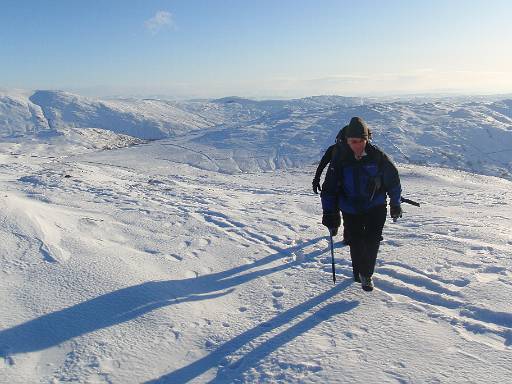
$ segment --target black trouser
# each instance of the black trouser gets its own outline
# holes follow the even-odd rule
[[[381,205],[361,214],[350,214],[343,212],[344,227],[348,234],[350,239],[350,252],[354,277],[360,274],[364,276],[371,277],[374,271],[379,246],[382,239],[382,232],[387,214],[386,205]]]

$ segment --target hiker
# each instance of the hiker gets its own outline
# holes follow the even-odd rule
[[[401,200],[401,187],[398,172],[396,168],[385,153],[369,142],[370,133],[367,124],[359,117],[353,117],[344,131],[344,134],[349,150],[338,150],[334,152],[322,187],[321,198],[323,213],[322,224],[328,228],[331,234],[336,232],[341,223],[340,209],[343,217],[344,227],[348,235],[354,280],[361,283],[364,290],[369,291],[373,290],[373,282],[372,278],[387,212],[387,194],[390,199],[390,216],[395,220],[402,217]]]

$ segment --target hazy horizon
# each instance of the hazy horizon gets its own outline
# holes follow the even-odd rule
[[[120,93],[96,92],[85,89],[48,89],[8,88],[0,86],[0,91],[6,95],[13,94],[21,94],[30,95],[38,91],[65,92],[79,96],[88,98],[107,99],[116,99],[129,98],[140,99],[151,98],[171,100],[179,100],[187,101],[196,100],[211,100],[227,98],[234,98],[247,99],[259,101],[268,100],[289,100],[316,97],[339,97],[369,99],[391,99],[398,98],[403,99],[426,98],[440,99],[447,98],[492,98],[496,99],[512,97],[512,92],[498,93],[480,93],[447,91],[415,93],[381,93],[354,95],[346,94],[307,94],[298,96],[264,95],[257,96],[241,94],[223,94],[211,96],[210,97],[197,95],[177,95],[169,93],[153,93],[149,92],[145,93],[132,92]]]
[[[28,89],[59,89],[88,96],[137,95],[171,95],[176,98],[215,98],[234,95],[252,98],[296,98],[314,95],[372,96],[443,93],[468,94],[506,94],[512,92],[512,52],[506,48],[506,36],[512,36],[512,24],[507,20],[512,11],[512,3],[504,0],[484,1],[441,0],[408,2],[397,0],[382,2],[371,0],[353,1],[323,0],[315,3],[305,0],[262,1],[255,2],[182,0],[112,1],[89,3],[82,2],[21,0],[3,3],[0,15],[0,87]]]

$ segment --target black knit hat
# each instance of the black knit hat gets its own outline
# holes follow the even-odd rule
[[[360,138],[368,140],[369,138],[369,129],[367,125],[362,118],[358,117],[353,117],[350,122],[348,126],[345,130],[345,138]]]

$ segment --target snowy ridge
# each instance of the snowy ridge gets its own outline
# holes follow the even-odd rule
[[[29,101],[27,96],[23,94],[6,94],[0,93],[0,132],[2,137],[14,137],[29,134],[35,134],[41,132],[50,131],[50,128],[41,109]]]
[[[144,139],[166,139],[170,159],[210,170],[231,173],[264,171],[309,165],[318,161],[326,148],[333,143],[337,132],[353,116],[362,116],[373,129],[375,143],[383,149],[397,162],[452,168],[512,179],[512,100],[468,98],[420,99],[383,101],[335,96],[322,96],[291,100],[268,100],[258,101],[232,97],[208,101],[179,101],[123,99],[105,101],[89,99],[63,92],[38,91],[28,97],[20,93],[0,95],[0,135],[7,141],[17,136],[34,134],[46,142],[68,129],[97,128]]]
[[[91,127],[106,129],[119,133],[145,139],[157,139],[182,133],[190,130],[208,127],[210,123],[196,115],[188,113],[169,104],[150,100],[144,100],[136,102],[130,101],[97,101],[62,92],[42,91],[37,91],[30,97],[30,101],[40,107],[44,114],[49,125],[54,129],[61,127],[80,127],[84,128]]]

